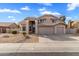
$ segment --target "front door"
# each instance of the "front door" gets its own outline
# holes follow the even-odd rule
[[[29,34],[35,34],[35,21],[29,21]]]

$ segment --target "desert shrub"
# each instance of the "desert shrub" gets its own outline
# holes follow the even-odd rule
[[[26,39],[30,39],[30,36],[28,35],[25,36]]]
[[[2,37],[6,38],[10,38],[9,37],[8,35],[6,35]]]
[[[28,36],[26,32],[24,32],[22,33],[25,38],[25,39],[29,39],[30,38],[29,35]]]
[[[17,31],[12,31],[12,34],[17,34]]]
[[[79,33],[79,29],[77,29],[77,33]]]
[[[22,36],[26,36],[26,32],[21,33],[24,35]]]

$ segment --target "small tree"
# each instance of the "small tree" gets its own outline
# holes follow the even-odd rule
[[[25,39],[29,39],[30,38],[25,31],[24,33],[23,31],[23,37],[24,35]]]
[[[60,19],[61,21],[65,22],[66,17],[65,16],[61,16]]]
[[[26,32],[23,32],[23,36],[25,37],[26,36]]]

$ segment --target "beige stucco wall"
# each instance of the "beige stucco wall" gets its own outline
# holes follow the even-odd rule
[[[47,20],[42,23],[44,24],[53,24],[51,18],[54,19],[54,17],[48,16],[44,16],[39,19],[45,19]],[[41,24],[41,23],[40,22],[40,24]]]

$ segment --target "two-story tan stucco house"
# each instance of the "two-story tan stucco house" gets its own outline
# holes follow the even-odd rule
[[[54,34],[65,34],[66,32],[66,27],[65,29],[66,25],[65,22],[58,18],[61,18],[53,15],[47,14],[44,15],[40,16],[36,18],[37,17],[28,17],[23,20],[20,22],[19,23],[21,29],[19,30],[21,31],[25,31],[27,33],[40,34],[49,34],[47,35]]]

